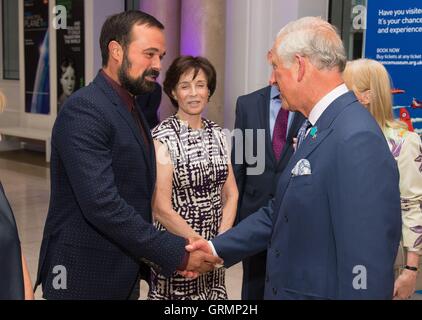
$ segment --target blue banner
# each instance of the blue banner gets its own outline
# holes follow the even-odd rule
[[[367,13],[367,25],[365,45],[365,57],[377,60],[384,64],[391,76],[394,89],[394,107],[395,115],[405,122],[418,133],[422,136],[422,0],[368,0]]]

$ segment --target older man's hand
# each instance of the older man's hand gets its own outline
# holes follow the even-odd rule
[[[200,274],[208,272],[214,269],[218,265],[220,265],[224,262],[218,256],[214,256],[211,248],[206,240],[202,238],[190,238],[189,241],[189,245],[186,246],[186,249],[190,254],[186,270],[178,273],[188,278],[197,278]]]

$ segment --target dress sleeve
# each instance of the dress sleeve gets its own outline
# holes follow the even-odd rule
[[[400,174],[400,190],[401,196],[403,244],[408,250],[422,254],[422,145],[420,137],[414,133],[409,133],[405,138],[400,154],[397,159],[398,166]]]
[[[182,156],[180,149],[181,149],[177,142],[177,135],[175,131],[171,128],[164,126],[160,126],[155,128],[152,132],[152,138],[158,141],[163,144],[164,149],[160,149],[158,154],[156,154],[156,158],[161,155],[170,156],[171,162],[175,166],[178,158]]]

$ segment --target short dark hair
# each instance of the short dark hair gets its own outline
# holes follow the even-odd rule
[[[194,73],[193,79],[195,79],[201,69],[204,72],[207,79],[207,85],[210,92],[210,97],[214,94],[216,87],[216,71],[214,67],[208,59],[199,56],[195,57],[191,56],[180,56],[174,60],[168,69],[166,73],[165,79],[163,83],[163,87],[164,91],[170,99],[173,105],[178,109],[178,102],[174,98],[172,92],[176,87],[179,81],[181,76],[185,73],[193,69]]]
[[[62,74],[64,74],[66,72],[67,68],[72,67],[74,69],[75,69],[75,65],[73,60],[69,58],[65,57],[62,61],[60,65],[61,73]]]
[[[104,67],[108,64],[109,56],[109,51],[108,46],[111,41],[116,41],[125,49],[128,47],[131,41],[131,33],[134,25],[145,25],[149,27],[154,27],[164,31],[164,25],[154,17],[144,12],[135,10],[130,10],[108,17],[102,27],[100,39],[100,45],[102,57],[102,63]]]

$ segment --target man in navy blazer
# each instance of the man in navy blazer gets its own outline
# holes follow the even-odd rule
[[[267,207],[263,207],[232,229],[208,243],[204,241],[196,241],[188,250],[202,249],[209,252],[213,249],[224,261],[226,266],[230,266],[245,257],[268,248],[265,299],[391,299],[393,294],[394,273],[393,268],[401,234],[401,221],[398,170],[381,130],[369,113],[346,88],[342,79],[346,58],[343,45],[333,26],[319,18],[306,17],[290,23],[281,30],[272,50],[273,79],[277,80],[282,96],[292,110],[301,112],[307,119],[299,131],[297,149],[281,175],[275,198]]]
[[[241,221],[269,202],[275,195],[278,180],[293,153],[293,139],[305,118],[299,113],[289,112],[287,127],[284,134],[284,146],[279,155],[275,154],[272,145],[277,116],[281,112],[287,112],[282,109],[279,91],[276,82],[274,84],[238,98],[236,108],[235,128],[242,131],[241,139],[234,139],[232,151],[232,162],[240,197],[238,204],[237,220]],[[243,260],[242,300],[262,300],[264,295],[266,264],[266,252],[265,250]],[[247,155],[256,155],[256,161],[249,161]],[[262,145],[264,152],[260,153]],[[263,135],[258,134],[261,130]]]
[[[37,284],[42,283],[44,298],[51,299],[135,299],[139,296],[139,279],[148,277],[150,267],[156,268],[158,272],[169,275],[178,269],[193,269],[205,259],[215,262],[214,257],[187,254],[185,250],[186,239],[166,232],[157,231],[152,224],[151,201],[155,183],[155,157],[153,144],[146,121],[135,101],[135,96],[153,89],[161,67],[160,61],[165,52],[165,42],[162,24],[153,17],[140,11],[127,11],[108,18],[102,29],[100,41],[104,67],[89,86],[78,91],[67,100],[54,125],[52,137],[51,174],[51,200],[40,253]],[[203,271],[211,269],[204,262]]]

